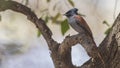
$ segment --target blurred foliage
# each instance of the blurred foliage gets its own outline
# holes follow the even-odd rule
[[[0,16],[0,22],[1,20],[1,14]]]
[[[107,36],[110,32],[112,28],[110,26],[105,32],[105,33]]]
[[[50,2],[52,0],[47,0],[47,2]]]
[[[69,27],[67,19],[65,19],[65,20],[61,22],[61,30],[63,36],[69,29]]]
[[[40,16],[46,22],[46,25],[49,21],[52,21],[52,23],[54,23],[54,24],[59,24],[61,26],[61,34],[64,35],[69,30],[69,26],[67,20],[62,18],[63,17],[60,11],[58,9],[60,8],[60,1],[57,2],[54,4],[52,9],[53,11],[57,11],[57,13],[53,14],[53,16],[51,16],[50,10],[49,7],[42,9],[41,8],[39,9],[39,3],[38,3],[40,0],[34,1],[37,2],[35,6],[38,6],[38,7],[35,7],[36,9],[40,10],[40,14],[42,15]],[[75,4],[74,4],[73,0],[66,0],[66,1],[64,1],[66,5],[70,5],[70,6],[74,7]],[[21,2],[23,4],[30,7],[30,0],[21,0]],[[41,32],[39,30],[37,31],[37,35],[39,37],[41,35]],[[52,0],[47,0],[45,1],[48,4],[52,2]],[[31,8],[32,11],[35,11],[36,10]],[[1,16],[0,16],[0,20],[1,20]],[[68,7],[68,6],[65,6]],[[68,2],[66,3],[66,2]],[[68,4],[69,3],[69,4]],[[49,5],[48,5],[49,6]]]
[[[68,0],[68,1],[71,5],[72,6],[74,7],[74,2],[72,0]]]
[[[53,8],[53,10],[55,10],[57,6],[57,4],[55,4]]]
[[[14,42],[9,42],[8,44],[4,44],[5,50],[5,51],[7,54],[11,54],[15,55],[23,53],[22,48],[24,45],[20,43],[16,42],[18,43]]]
[[[109,27],[110,26],[108,22],[104,20],[103,23],[104,24],[108,26]]]
[[[49,19],[49,17],[47,15],[45,18],[45,22],[48,23]]]
[[[37,31],[37,36],[40,37],[41,35],[41,33],[38,29]]]
[[[56,23],[61,14],[59,13],[58,13],[53,17],[52,18],[52,22],[55,23]]]
[[[30,0],[26,0],[25,5],[28,5],[29,1]]]
[[[103,33],[107,35],[108,35],[111,30],[111,28],[109,24],[105,19],[103,22],[103,24],[104,24],[108,26],[109,28]]]

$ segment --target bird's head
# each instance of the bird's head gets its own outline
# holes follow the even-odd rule
[[[70,17],[74,15],[75,15],[79,14],[77,13],[78,9],[76,8],[74,8],[68,11],[64,14],[65,16]]]

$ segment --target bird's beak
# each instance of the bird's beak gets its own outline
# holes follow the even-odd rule
[[[67,14],[62,14],[65,16],[67,16]]]

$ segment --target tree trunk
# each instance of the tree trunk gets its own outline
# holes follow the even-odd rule
[[[0,11],[4,11],[9,9],[14,11],[17,12],[21,13],[27,16],[28,20],[29,20],[33,23],[34,23],[36,27],[40,30],[46,41],[50,50],[51,50],[51,57],[53,61],[55,68],[120,68],[120,14],[119,14],[112,27],[110,32],[109,33],[105,38],[98,48],[98,50],[100,53],[104,62],[104,64],[102,63],[100,58],[97,57],[93,59],[96,61],[92,62],[91,59],[86,62],[81,66],[78,66],[78,67],[72,64],[71,55],[71,47],[78,43],[79,43],[84,47],[87,52],[88,53],[92,53],[90,54],[97,55],[93,53],[94,45],[94,41],[92,41],[90,37],[86,36],[86,34],[84,33],[77,34],[72,36],[66,36],[66,37],[62,43],[59,43],[55,41],[52,37],[52,33],[50,29],[47,26],[43,20],[38,18],[35,13],[31,11],[31,9],[21,4],[14,1],[0,0]]]
[[[120,68],[120,14],[119,14],[114,23],[112,27],[110,32],[109,33],[101,43],[99,47],[100,52],[102,53],[103,59],[104,59],[106,68]],[[80,67],[85,68],[86,68],[86,65],[87,67],[87,68],[91,68],[92,67],[88,67],[88,65],[90,65],[90,63],[92,62],[88,61]],[[95,68],[102,68],[100,64],[99,65],[99,61],[96,61]]]

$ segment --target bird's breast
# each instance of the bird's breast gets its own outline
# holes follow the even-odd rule
[[[75,23],[78,21],[73,17],[72,17],[68,19],[68,21],[71,26],[75,31],[80,32],[82,31],[82,29],[78,23]]]

